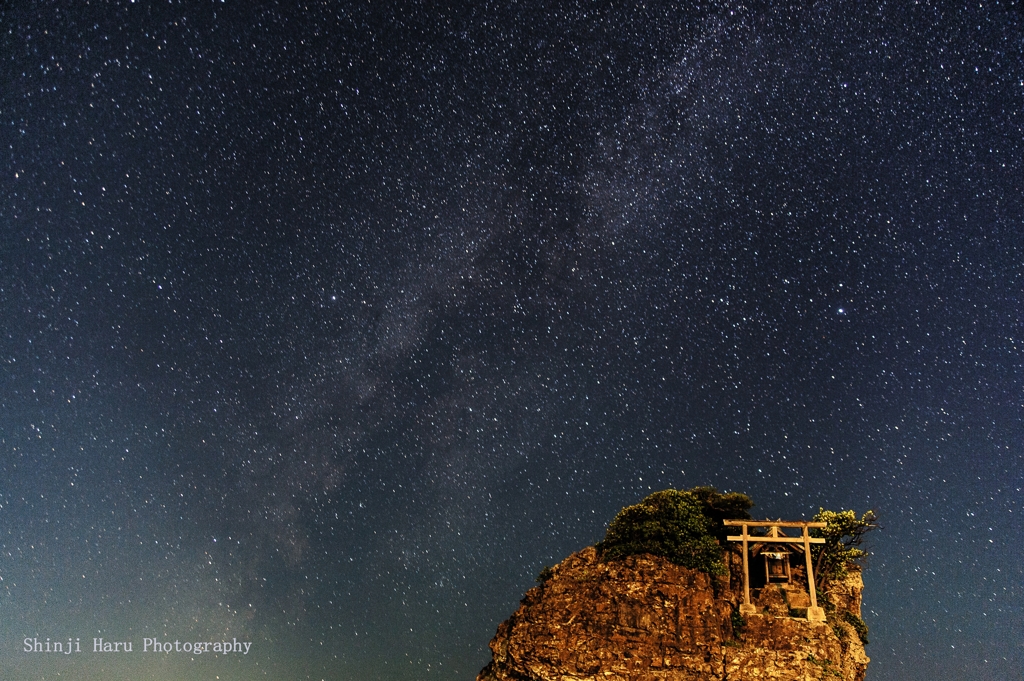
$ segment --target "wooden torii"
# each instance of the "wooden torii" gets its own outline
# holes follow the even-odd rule
[[[770,544],[796,543],[803,544],[809,593],[811,606],[807,612],[807,621],[825,621],[825,612],[817,604],[810,545],[824,543],[825,539],[809,537],[809,528],[825,528],[826,522],[786,521],[723,520],[725,526],[742,527],[742,534],[727,536],[728,541],[742,542],[742,557],[744,596],[744,601],[740,608],[741,615],[756,614],[756,608],[750,601],[750,587],[748,559],[749,543]],[[802,537],[790,537],[782,534],[779,528],[802,528]],[[768,536],[749,535],[749,527],[769,527]]]

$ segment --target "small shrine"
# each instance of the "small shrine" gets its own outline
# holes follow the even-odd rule
[[[812,621],[825,621],[825,611],[818,606],[811,553],[811,544],[823,544],[825,539],[810,537],[809,530],[813,528],[824,528],[825,522],[785,521],[725,520],[724,525],[731,527],[741,527],[741,535],[731,535],[726,538],[730,541],[741,542],[744,599],[739,612],[744,615],[756,614],[757,610],[750,600],[752,576],[758,587],[772,584],[789,585],[796,581],[806,581],[810,604],[807,610],[807,620]],[[766,528],[763,534],[750,534],[750,528]],[[801,536],[785,535],[785,531],[801,530]]]

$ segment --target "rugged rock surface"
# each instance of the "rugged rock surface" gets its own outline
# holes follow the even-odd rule
[[[742,681],[757,679],[863,681],[868,659],[854,627],[844,619],[843,610],[860,616],[860,574],[854,571],[832,598],[838,607],[825,624],[789,616],[797,595],[771,586],[760,591],[759,612],[742,622],[736,618],[740,596],[729,589],[725,579],[715,583],[704,573],[684,568],[653,556],[634,556],[606,563],[599,560],[592,546],[562,561],[543,584],[528,591],[515,614],[500,625],[490,645],[493,661],[479,673],[476,681]]]

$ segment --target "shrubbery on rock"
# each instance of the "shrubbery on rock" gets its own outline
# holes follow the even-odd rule
[[[724,539],[722,518],[750,518],[746,510],[754,505],[747,496],[735,493],[726,495],[719,494],[713,487],[700,487],[689,491],[668,489],[651,494],[635,505],[624,508],[617,514],[608,527],[605,538],[596,546],[603,560],[611,560],[637,554],[649,554],[663,557],[676,564],[717,576],[726,574],[719,537]]]

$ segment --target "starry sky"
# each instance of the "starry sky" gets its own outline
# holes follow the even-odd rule
[[[869,680],[1020,679],[1024,665],[1024,128],[1024,26],[1019,8],[993,3],[710,3],[534,2],[400,3],[135,0],[6,1],[0,10],[0,647],[3,678],[469,680],[490,659],[486,644],[542,568],[599,539],[616,511],[655,490],[708,484],[753,496],[756,517],[810,518],[820,507],[878,511],[883,529],[871,535],[864,613],[871,632]],[[249,656],[23,654],[25,636],[118,640],[252,640]]]

